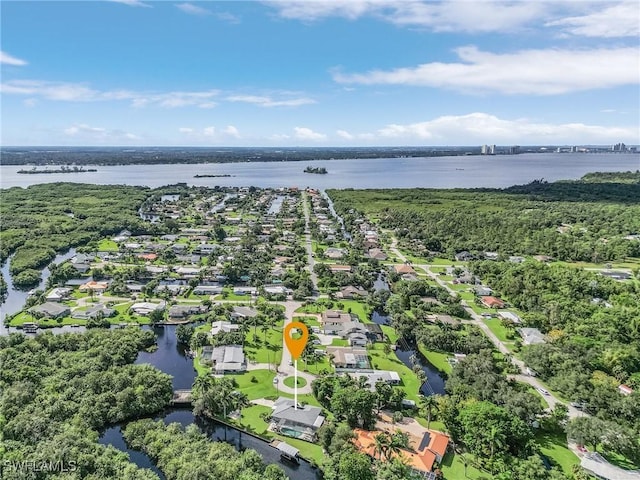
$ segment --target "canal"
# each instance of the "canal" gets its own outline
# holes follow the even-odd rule
[[[299,465],[281,462],[279,452],[265,441],[215,421],[194,416],[191,410],[175,408],[169,409],[154,418],[168,424],[176,422],[185,427],[193,423],[213,441],[225,441],[231,444],[240,451],[249,448],[256,450],[262,457],[266,464],[278,464],[292,480],[314,480],[318,478],[317,471],[307,461],[300,461]],[[158,348],[153,352],[140,352],[136,360],[136,364],[148,363],[171,375],[174,390],[181,389],[190,389],[197,375],[193,365],[192,359],[187,356],[184,347],[177,343],[175,324],[152,328],[156,335]],[[146,454],[128,447],[122,435],[122,425],[115,425],[103,431],[98,442],[104,445],[110,445],[124,452],[129,454],[131,461],[142,468],[150,468],[159,475],[161,479],[165,478]]]
[[[414,363],[420,366],[427,377],[427,381],[421,386],[420,391],[423,395],[427,396],[437,394],[445,394],[445,384],[446,378],[443,373],[434,367],[422,353],[418,350],[417,346],[412,345],[402,338],[397,343],[395,352],[399,360],[409,368],[413,369]],[[373,322],[379,325],[391,325],[391,319],[382,312],[377,311],[373,311],[371,318]]]
[[[43,290],[50,275],[50,271],[48,267],[43,269],[40,282],[37,286],[27,289],[21,289],[14,286],[12,278],[10,274],[10,266],[13,256],[11,256],[2,266],[0,270],[7,284],[7,295],[4,302],[0,306],[0,335],[8,335],[10,329],[4,325],[4,321],[7,316],[20,312],[24,306],[30,290]],[[57,255],[54,259],[52,263],[59,264],[75,256],[76,250],[72,248],[65,253]],[[14,328],[10,331],[16,331]]]

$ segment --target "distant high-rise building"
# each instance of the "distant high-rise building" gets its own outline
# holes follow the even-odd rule
[[[625,144],[621,142],[622,143],[618,143],[612,146],[611,150],[615,152],[626,152],[627,150],[627,148]]]
[[[509,148],[509,153],[512,154],[519,154],[520,152],[520,146],[516,145]]]
[[[482,145],[481,148],[481,153],[482,155],[486,155],[488,154],[489,146],[487,145]]]
[[[491,145],[489,149],[489,154],[491,155],[495,155],[496,153],[496,145]]]

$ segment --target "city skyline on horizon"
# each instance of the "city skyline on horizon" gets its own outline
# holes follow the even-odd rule
[[[117,0],[98,2],[2,2],[2,50],[0,54],[3,146],[225,147],[321,148],[470,147],[487,144],[508,145],[606,146],[622,142],[629,146],[640,145],[640,52],[638,48],[640,3],[624,1],[609,2],[417,1],[335,1],[194,2]]]

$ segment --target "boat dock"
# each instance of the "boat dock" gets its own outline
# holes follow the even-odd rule
[[[174,390],[171,402],[171,406],[177,406],[192,405],[192,390]]]

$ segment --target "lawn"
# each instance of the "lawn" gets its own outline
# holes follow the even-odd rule
[[[435,368],[439,370],[448,374],[452,372],[452,365],[447,361],[451,356],[447,354],[428,350],[423,346],[419,346],[419,350]]]
[[[387,355],[383,352],[384,347],[384,343],[376,343],[367,349],[371,359],[371,364],[374,369],[393,371],[397,372],[400,376],[402,381],[401,388],[407,393],[406,397],[411,400],[418,401],[419,395],[420,384],[416,374],[399,360],[394,352]]]
[[[497,336],[500,341],[504,343],[508,346],[513,344],[514,340],[513,338],[508,338],[509,329],[502,324],[502,320],[498,318],[492,318],[483,320],[492,332]]]
[[[113,252],[113,251],[117,252],[119,249],[118,244],[112,240],[108,239],[104,239],[99,242],[98,247],[98,251],[107,252]]]
[[[282,358],[282,322],[278,322],[275,329],[269,328],[266,333],[266,344],[265,341],[265,333],[259,326],[256,330],[257,340],[254,342],[254,327],[250,328],[245,337],[245,346],[244,351],[248,359],[260,363],[264,363],[279,364]]]
[[[263,370],[254,370],[239,374],[230,374],[225,376],[233,379],[237,382],[239,390],[246,394],[249,400],[253,400],[259,398],[275,398],[277,395],[277,391],[273,383],[273,380],[276,375],[275,371]]]
[[[567,474],[571,474],[573,465],[579,464],[579,458],[568,448],[565,434],[561,433],[537,432],[535,439],[540,446],[541,453],[550,459],[551,464],[558,465]]]
[[[283,382],[287,387],[294,388],[295,384],[295,377],[293,376],[289,376],[291,377],[286,377]],[[307,383],[307,382],[304,378],[300,377],[297,380],[297,386],[300,387],[304,387]]]
[[[369,309],[372,308],[367,305],[354,300],[343,300],[340,302],[338,302],[343,304],[343,310],[352,313],[356,314],[362,322],[370,323],[370,314]]]
[[[472,460],[472,456],[468,454],[464,454],[467,459],[467,467],[465,472],[464,462],[462,455],[449,451],[444,457],[441,465],[441,469],[443,473],[444,479],[449,480],[472,479],[482,479],[491,478],[489,474],[478,469],[471,465]]]
[[[348,340],[344,339],[334,338],[332,341],[331,345],[333,346],[344,347],[349,346],[349,344]]]
[[[399,336],[394,328],[390,326],[386,325],[381,325],[381,328],[384,334],[389,340],[390,344],[394,344],[398,341]]]

